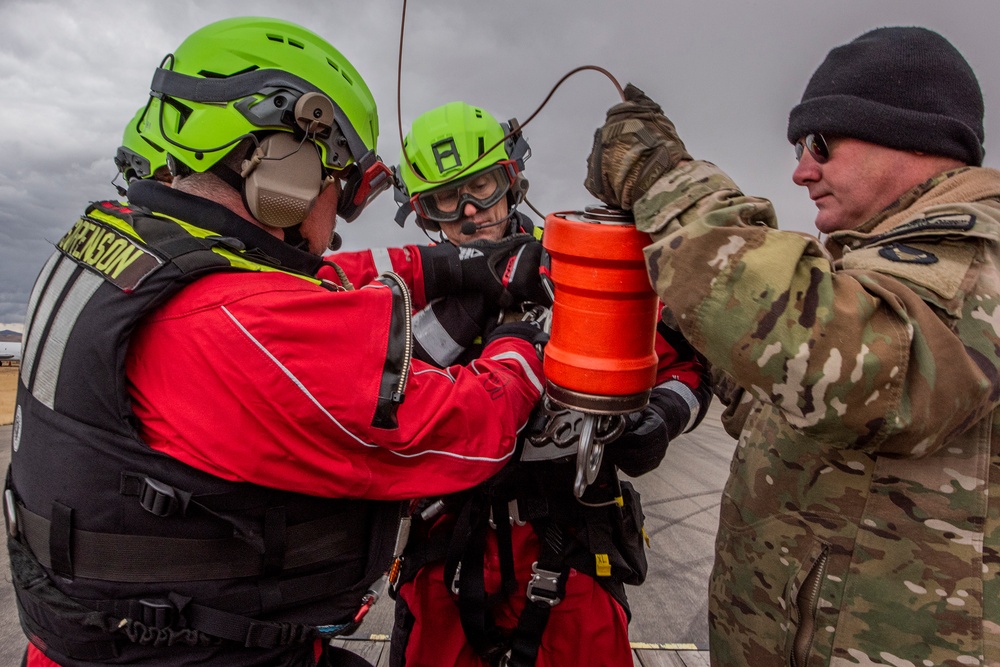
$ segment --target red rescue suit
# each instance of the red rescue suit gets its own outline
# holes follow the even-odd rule
[[[124,369],[141,438],[151,448],[219,478],[322,497],[394,500],[453,492],[489,478],[512,457],[516,436],[541,394],[541,362],[531,344],[518,338],[500,338],[489,344],[475,363],[441,370],[414,359],[407,370],[392,428],[372,423],[384,395],[388,347],[398,338],[391,290],[381,283],[367,284],[372,275],[352,268],[346,276],[358,289],[340,290],[341,277],[332,264],[323,264],[315,274],[327,284],[319,284],[277,271],[214,273],[189,284],[146,319],[131,337]],[[400,263],[399,270],[415,295],[415,308],[424,305],[418,254]],[[30,644],[27,663],[31,667],[56,665]],[[194,200],[175,191],[159,192],[157,198]]]

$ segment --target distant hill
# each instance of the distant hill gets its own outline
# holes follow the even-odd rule
[[[22,338],[22,333],[9,330],[0,330],[0,342],[21,342]]]

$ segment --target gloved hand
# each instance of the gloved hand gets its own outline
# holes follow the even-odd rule
[[[656,468],[662,460],[672,438],[680,434],[691,419],[691,408],[679,395],[670,389],[656,387],[652,390],[648,406],[641,411],[626,415],[627,423],[624,433],[605,447],[605,456],[627,475],[634,477],[644,474]]]
[[[488,335],[486,342],[488,344],[500,338],[511,337],[525,340],[534,345],[540,359],[543,355],[543,350],[549,339],[549,335],[542,329],[541,322],[537,321],[522,320],[522,321],[503,323],[494,328]]]
[[[624,433],[605,447],[605,456],[627,475],[636,477],[656,468],[662,460],[669,445],[669,431],[663,418],[651,405],[640,411],[626,415],[627,424]]]
[[[588,169],[585,186],[589,192],[609,206],[631,210],[634,202],[644,194],[660,176],[676,167],[681,161],[692,159],[678,135],[673,124],[663,113],[661,107],[631,83],[624,90],[626,100],[610,108],[604,125],[595,132],[594,144],[588,159]]]
[[[544,252],[541,243],[529,234],[516,234],[497,241],[479,240],[456,247],[448,244],[419,248],[422,259],[426,299],[431,300],[439,297],[462,292],[477,292],[484,295],[487,310],[503,310],[525,301],[551,305],[551,298],[543,288],[540,268]]]
[[[412,318],[415,357],[439,367],[445,367],[455,362],[480,336],[484,336],[489,325],[496,322],[499,314],[495,311],[487,311],[482,294],[470,292],[435,300]]]

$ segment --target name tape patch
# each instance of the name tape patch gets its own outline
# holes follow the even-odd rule
[[[139,286],[144,279],[163,264],[162,260],[147,249],[137,244],[132,238],[113,228],[88,218],[80,218],[77,222],[57,244],[58,248],[66,254],[99,273],[107,280],[126,292],[130,292]]]

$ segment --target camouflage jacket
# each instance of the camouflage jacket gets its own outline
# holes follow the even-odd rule
[[[713,665],[835,665],[1000,665],[1000,307],[1000,171],[965,167],[928,180],[861,227],[831,236],[826,249],[808,235],[777,230],[770,201],[744,196],[727,176],[708,162],[691,162],[662,177],[634,207],[638,227],[653,236],[645,252],[651,279],[685,337],[740,389],[738,442],[721,505],[716,559],[710,586],[710,634]]]

